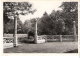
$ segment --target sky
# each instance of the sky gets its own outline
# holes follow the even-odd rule
[[[45,11],[49,14],[53,11],[51,10],[56,10],[54,11],[59,10],[60,10],[62,9],[58,7],[63,3],[60,1],[56,1],[58,2],[52,1],[28,1],[32,4],[32,8],[38,10],[33,14],[23,15],[25,16],[21,15],[19,16],[21,21],[24,23],[26,19],[27,20],[28,20],[32,18],[37,18],[40,17],[38,18],[42,17]]]

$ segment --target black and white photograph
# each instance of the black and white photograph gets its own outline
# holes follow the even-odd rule
[[[46,1],[43,0],[39,1],[41,0],[35,1],[34,0],[32,1],[33,0],[29,1],[23,2],[25,1],[19,2],[3,2],[3,53],[78,53],[78,3],[77,1],[73,2],[75,1],[48,1],[50,0]]]

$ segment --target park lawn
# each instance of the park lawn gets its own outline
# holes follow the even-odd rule
[[[16,47],[8,48],[4,49],[4,53],[63,53],[68,51],[72,51],[73,50],[78,49],[78,42],[48,42],[46,43],[37,44],[29,43],[22,43],[18,46]],[[77,53],[76,51],[75,53]]]
[[[78,53],[78,49],[73,49],[75,50],[71,50],[64,53]]]

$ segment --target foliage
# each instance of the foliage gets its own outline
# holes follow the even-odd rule
[[[76,23],[76,27],[77,29],[76,30],[78,34],[78,2],[63,2],[61,6],[59,7],[63,9],[61,10],[54,11],[56,10],[54,10],[50,13],[52,14],[47,14],[47,12],[44,13],[42,17],[38,20],[37,21],[38,27],[37,25],[38,29],[37,32],[38,30],[38,35],[58,35],[62,34],[67,35],[72,35],[73,33],[73,21],[77,22]],[[30,4],[27,2],[23,3],[25,2],[21,3],[23,2],[16,3],[18,2],[14,3],[16,2],[4,2],[4,24],[6,27],[4,31],[7,32],[12,32],[12,31],[14,27],[14,22],[13,24],[14,20],[9,20],[13,17],[11,16],[14,16],[18,10],[18,14],[26,15],[25,14],[36,12],[34,11],[36,10],[32,10],[32,4]],[[24,23],[24,25],[20,20],[19,18],[18,20],[18,24],[17,22],[18,26],[18,33],[28,33],[28,31],[36,32],[35,31],[35,20],[37,19],[33,18],[29,20],[26,20]],[[8,29],[7,27],[8,25]]]
[[[60,14],[61,18],[65,19],[64,20],[66,29],[65,31],[69,34],[73,33],[73,21],[77,22],[76,23],[76,26],[77,30],[76,30],[78,33],[78,2],[63,2],[61,6],[60,6],[63,10],[61,16]]]
[[[6,28],[7,30],[7,27],[5,26],[8,22],[9,23],[10,20],[15,18],[14,17],[14,16],[22,14],[20,15],[24,15],[27,14],[32,13],[32,14],[36,11],[32,9],[32,4],[31,4],[28,2],[4,2],[3,5],[3,12],[4,24],[4,32]],[[19,26],[22,25],[21,21],[19,24],[21,24],[17,26],[20,28]],[[15,24],[11,25],[14,26],[14,25]],[[20,21],[20,20],[19,19],[19,21]]]
[[[35,31],[35,18],[34,18],[30,20],[26,20],[24,23],[24,28],[23,26],[24,33],[28,33],[28,31],[36,32]]]
[[[73,21],[76,21],[76,27],[78,30],[78,8],[77,10],[78,6],[78,3],[76,2],[63,2],[61,6],[59,7],[63,9],[62,10],[58,10],[58,11],[53,10],[51,14],[49,15],[45,12],[42,18],[41,17],[38,23],[38,35],[44,35],[42,34],[48,35],[52,35],[50,34],[54,35],[58,35],[62,34],[66,35],[73,34]],[[77,32],[79,31],[77,30],[76,30]]]
[[[9,20],[9,22],[5,24],[4,25],[4,33],[13,33],[14,31],[14,20]]]

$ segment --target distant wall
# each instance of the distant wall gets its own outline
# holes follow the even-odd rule
[[[48,42],[60,42],[61,41],[66,42],[70,42],[75,41],[74,35],[42,35],[37,37],[40,38],[44,39]],[[78,40],[78,35],[77,37],[77,42]]]
[[[37,39],[40,40],[44,40],[45,38],[45,42],[74,42],[75,40],[74,35],[40,35],[42,36],[37,36]],[[13,35],[14,34],[4,34],[4,37],[3,42],[6,43],[13,43],[13,38],[14,40]],[[27,36],[29,35],[25,34],[17,34],[18,40],[25,40],[26,41],[27,40]],[[78,35],[77,37],[77,42],[78,40]]]
[[[17,37],[27,37],[29,35],[25,34],[17,34]],[[4,34],[3,37],[13,37],[13,34]]]

